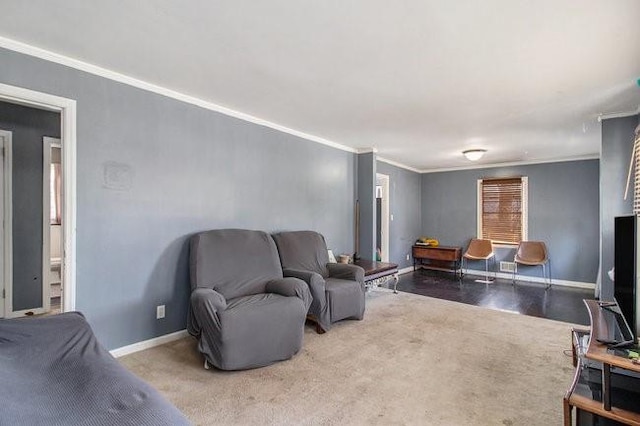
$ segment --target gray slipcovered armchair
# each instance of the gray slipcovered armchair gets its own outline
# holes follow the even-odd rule
[[[363,319],[365,304],[364,270],[358,266],[350,264],[329,263],[327,247],[324,237],[319,233],[312,231],[292,231],[272,234],[278,248],[284,276],[300,278],[308,284],[313,298],[308,314],[309,318],[316,322],[318,334],[329,330],[334,322],[345,319]]]
[[[222,370],[237,370],[259,367],[290,358],[298,352],[302,345],[306,315],[311,302],[311,297],[306,283],[296,278],[284,278],[275,244],[270,234],[259,231],[232,229],[206,231],[195,235],[190,240],[190,265],[191,297],[187,328],[190,334],[198,338],[198,348],[207,362]]]

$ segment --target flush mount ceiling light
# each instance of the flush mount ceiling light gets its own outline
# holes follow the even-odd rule
[[[486,149],[470,149],[462,152],[465,157],[469,160],[472,161],[476,161],[480,159],[487,151]]]

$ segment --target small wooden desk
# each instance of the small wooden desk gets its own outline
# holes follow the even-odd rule
[[[460,267],[461,263],[462,247],[446,246],[437,246],[437,247],[417,245],[413,245],[412,250],[414,268],[414,272],[416,269],[416,265],[422,266],[424,268],[443,271],[452,272],[456,275],[458,271],[461,271]]]
[[[399,280],[398,273],[398,265],[393,263],[380,262],[361,259],[354,262],[354,264],[363,268],[365,272],[365,285],[367,289],[384,284],[390,279],[394,279],[394,293],[397,293],[397,284]]]

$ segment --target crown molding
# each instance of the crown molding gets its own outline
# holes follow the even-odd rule
[[[356,149],[356,153],[358,154],[373,153],[377,153],[378,151],[378,149],[374,147],[372,148],[366,147],[368,148],[360,148]]]
[[[598,115],[598,122],[600,122],[605,119],[620,118],[628,117],[631,116],[636,115],[640,115],[640,105],[633,111],[623,111],[607,113],[602,113]]]
[[[425,169],[420,171],[421,174],[469,170],[490,168],[503,167],[507,167],[542,164],[562,162],[577,161],[600,159],[600,154],[592,154],[590,155],[567,157],[558,159],[542,160],[521,161],[513,162],[492,163],[484,164],[478,164],[473,166],[448,168],[430,169]]]
[[[424,172],[420,170],[404,164],[391,160],[381,157],[377,157],[377,160],[391,165],[400,168],[417,173],[424,173]]]
[[[118,72],[31,45],[4,37],[0,36],[0,47],[9,50],[52,62],[85,72],[170,98],[255,124],[338,149],[346,152],[357,153],[357,150],[339,143],[300,131],[257,117],[247,114],[192,96],[129,76]]]
[[[476,164],[468,166],[431,169],[419,169],[381,157],[377,157],[377,160],[382,162],[420,174],[424,174],[444,172],[458,171],[502,167],[508,167],[541,164],[561,162],[591,160],[600,158],[600,154],[594,154],[590,155],[567,157],[559,159],[543,160],[518,161],[514,162],[490,163]]]

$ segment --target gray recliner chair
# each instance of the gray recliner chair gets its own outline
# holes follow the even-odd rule
[[[205,358],[205,368],[208,363],[222,370],[237,370],[265,366],[281,360],[289,359],[299,351],[302,345],[306,315],[311,302],[311,296],[307,284],[297,278],[284,278],[276,246],[271,236],[265,232],[235,229],[224,229],[199,233],[192,237],[190,243],[190,278],[192,290],[187,328],[190,334],[198,338],[198,348]]]
[[[328,253],[326,243],[322,235],[313,231],[292,231],[273,234],[278,250],[283,270],[284,276],[300,278],[308,284],[313,298],[308,314],[309,318],[316,322],[318,333],[323,333],[331,328],[332,323],[345,319],[363,319],[365,304],[364,270],[358,266],[350,264],[329,263]]]

